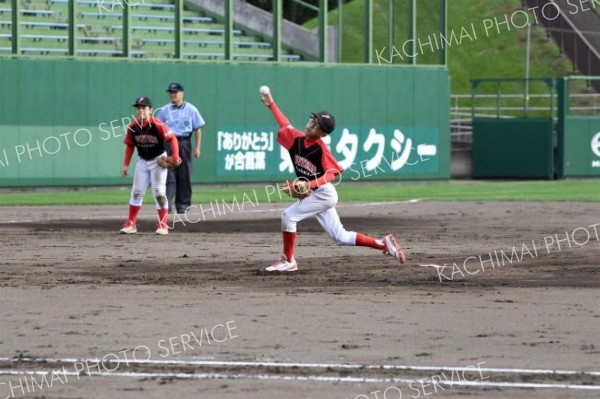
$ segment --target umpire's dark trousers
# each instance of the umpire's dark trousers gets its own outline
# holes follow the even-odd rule
[[[176,168],[169,169],[166,185],[166,192],[170,210],[175,210],[179,213],[185,213],[186,209],[191,206],[192,200],[192,188],[191,184],[192,162],[192,151],[191,136],[186,138],[178,138],[179,151],[179,155],[182,160],[181,165]],[[167,154],[172,155],[171,151],[167,143]],[[173,202],[173,197],[176,200]]]

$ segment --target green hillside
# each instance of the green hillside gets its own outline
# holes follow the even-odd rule
[[[453,0],[448,2],[449,34],[453,29],[459,39],[462,27],[466,28],[472,38],[464,36],[459,45],[456,39],[448,50],[448,65],[452,79],[452,94],[470,93],[471,87],[470,80],[474,78],[503,77],[521,78],[525,76],[525,62],[527,29],[509,28],[505,25],[500,26],[500,33],[493,27],[486,32],[483,20],[496,18],[503,22],[505,14],[510,16],[521,7],[521,0],[504,0],[500,1],[478,0]],[[532,30],[531,77],[555,77],[573,73],[570,61],[560,53],[558,46],[548,37],[543,27],[534,25]],[[365,0],[354,0],[345,5],[343,11],[343,62],[364,62],[364,52]],[[419,0],[418,5],[418,28],[417,37],[426,42],[430,34],[439,34],[439,0]],[[388,45],[388,0],[374,0],[374,49],[389,61]],[[395,15],[395,47],[400,51],[403,44],[408,38],[408,9],[405,1],[396,2]],[[423,55],[418,57],[418,64],[435,64],[439,58],[439,54],[427,48]],[[329,23],[333,25],[337,23],[338,10],[333,10],[329,15]],[[407,56],[403,61],[398,55],[390,60],[395,64],[409,63]],[[315,28],[318,22],[313,19],[304,25],[310,28]],[[384,60],[380,59],[374,53],[373,62],[385,64]],[[542,92],[542,87],[532,86],[532,92]],[[521,26],[524,18],[518,18],[514,21]],[[493,92],[494,88],[484,88],[484,92]],[[473,34],[472,22],[477,37]]]

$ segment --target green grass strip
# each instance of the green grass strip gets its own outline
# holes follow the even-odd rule
[[[415,199],[430,201],[539,201],[600,202],[600,180],[569,180],[567,181],[529,181],[507,182],[470,181],[434,182],[397,182],[357,183],[343,182],[337,187],[340,201],[399,201]],[[11,191],[5,189],[0,192],[0,206],[88,205],[127,205],[129,198],[129,187],[116,188],[75,189],[40,189]],[[194,186],[193,204],[207,204],[211,202],[225,203],[231,205],[237,201],[240,205],[244,202],[248,204],[292,201],[282,194],[281,198],[273,185],[257,183],[252,185],[234,186]],[[146,203],[152,203],[150,190],[146,195]]]

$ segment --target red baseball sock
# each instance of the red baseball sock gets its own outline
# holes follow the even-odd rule
[[[294,253],[294,245],[296,236],[296,232],[285,232],[284,230],[283,235],[283,252],[286,257],[288,261],[291,261],[293,257]]]
[[[141,208],[141,206],[137,206],[129,204],[129,215],[128,220],[132,222],[132,223],[136,223],[137,217],[139,212]]]
[[[355,245],[358,246],[364,246],[382,250],[385,248],[385,245],[372,237],[366,236],[360,233],[358,233],[357,232]]]
[[[163,224],[165,225],[167,224],[168,210],[169,209],[158,209],[157,212],[158,212],[159,222],[162,226]]]

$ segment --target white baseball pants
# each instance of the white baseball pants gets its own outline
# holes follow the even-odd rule
[[[144,160],[138,156],[135,169],[133,185],[131,194],[130,205],[141,206],[146,192],[149,185],[151,185],[156,205],[156,209],[168,209],[168,204],[166,196],[166,182],[168,170],[157,165],[158,158],[167,154],[165,153],[151,160]]]
[[[296,232],[297,223],[307,218],[315,216],[318,222],[329,236],[339,245],[349,245],[354,246],[356,242],[356,232],[349,231],[345,230],[341,222],[335,207],[338,201],[338,197],[336,189],[330,182],[313,191],[309,197],[295,203],[286,209],[282,215],[282,230],[288,232]]]

